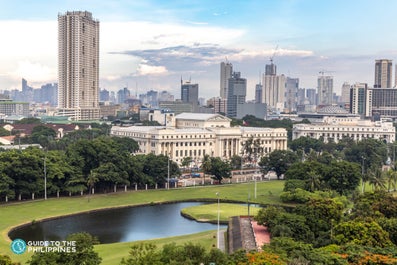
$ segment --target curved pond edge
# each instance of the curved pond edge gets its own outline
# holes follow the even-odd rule
[[[123,205],[107,207],[91,209],[91,210],[84,211],[73,213],[48,217],[37,220],[33,219],[32,221],[28,221],[11,227],[6,229],[6,240],[11,243],[10,233],[16,230],[33,224],[47,221],[52,220],[60,219],[66,217],[86,214],[96,212],[110,210],[115,209],[132,208],[157,205],[168,204],[188,202],[216,202],[219,200],[217,199],[204,198],[200,199],[178,200],[158,202],[153,202],[143,203],[131,205]],[[220,202],[233,203],[247,203],[242,201],[232,200],[220,200]],[[182,217],[199,222],[201,222],[192,217],[185,215],[181,213]],[[214,224],[218,222],[202,222],[205,223],[210,223]],[[227,222],[219,222],[222,224],[227,224]]]

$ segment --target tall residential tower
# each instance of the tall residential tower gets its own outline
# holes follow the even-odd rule
[[[68,116],[73,120],[91,120],[99,118],[99,21],[95,20],[90,12],[84,11],[69,11],[64,14],[58,14],[58,115],[63,116]]]
[[[392,60],[385,59],[375,60],[375,77],[374,88],[391,88],[392,86]]]
[[[224,99],[227,99],[228,97],[228,79],[232,77],[233,69],[233,67],[231,63],[227,62],[222,62],[220,65],[220,97]]]

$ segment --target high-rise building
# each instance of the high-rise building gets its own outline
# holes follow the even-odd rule
[[[262,102],[267,104],[269,110],[275,109],[279,110],[283,110],[284,106],[285,98],[285,93],[286,77],[283,75],[276,75],[276,66],[273,64],[269,65],[266,65],[266,68],[270,67],[269,70],[267,68],[263,77],[263,85]]]
[[[227,62],[222,62],[220,65],[220,97],[226,99],[228,98],[228,79],[232,77],[233,69],[233,67],[231,63]]]
[[[267,64],[265,67],[265,75],[276,75],[277,69],[276,65],[272,62],[270,63],[272,64]]]
[[[370,108],[368,107],[369,105],[369,99],[370,99],[367,95],[368,91],[366,83],[356,83],[351,87],[350,94],[350,112],[353,114],[357,114],[361,116],[362,118],[367,117],[372,115],[369,112]]]
[[[318,92],[317,90],[318,96],[318,105],[322,105],[323,106],[328,105],[332,105],[333,93],[333,77],[331,76],[326,76],[322,75],[318,77],[318,87],[317,85]]]
[[[392,79],[392,60],[385,59],[375,60],[375,79],[374,88],[390,88],[393,86],[391,85]]]
[[[64,116],[68,116],[73,120],[89,120],[98,119],[100,114],[99,101],[99,21],[95,20],[90,12],[84,11],[69,11],[64,14],[58,14],[58,76],[59,80],[58,85],[58,115]]]
[[[262,84],[256,84],[255,89],[255,103],[262,103],[262,96],[263,88]]]
[[[228,82],[228,86],[229,92],[228,90],[227,109],[227,116],[232,117],[237,117],[238,110],[238,106],[243,104],[245,103],[246,95],[247,81],[245,78],[241,78],[241,73],[239,72],[234,72],[231,78],[229,78]]]
[[[285,111],[289,113],[294,112],[297,110],[297,96],[299,85],[299,78],[293,78],[287,77],[286,81],[285,96]]]
[[[346,103],[350,102],[350,84],[348,82],[344,82],[341,89],[341,103]]]
[[[199,103],[198,98],[198,92],[199,86],[198,84],[194,84],[189,81],[182,82],[184,81],[181,78],[181,101],[184,103],[191,103],[192,105],[193,112],[198,112]]]
[[[122,89],[120,89],[117,93],[117,102],[118,104],[122,104],[126,102],[125,101],[131,97],[131,93],[130,90],[126,87]],[[146,101],[145,103],[147,103]],[[142,101],[143,103],[143,100]]]
[[[227,108],[227,99],[224,99],[220,97],[212,97],[214,98],[210,98],[207,102],[207,106],[209,107],[213,107],[214,109],[214,113],[221,113],[226,114]]]

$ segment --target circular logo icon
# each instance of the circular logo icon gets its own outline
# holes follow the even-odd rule
[[[25,252],[26,250],[26,242],[22,239],[16,239],[12,241],[11,246],[11,250],[16,254],[21,254]]]

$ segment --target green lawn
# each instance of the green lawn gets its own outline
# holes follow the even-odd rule
[[[173,237],[156,239],[144,241],[139,241],[122,243],[118,243],[98,245],[95,246],[95,250],[99,253],[100,257],[102,257],[102,264],[111,265],[115,265],[119,264],[122,258],[127,258],[129,251],[131,245],[143,242],[150,242],[155,244],[159,248],[166,244],[173,242],[178,245],[182,245],[189,242],[199,243],[204,246],[206,246],[207,250],[210,250],[211,248],[216,246],[216,230],[208,231],[195,234]]]
[[[217,222],[218,212],[218,206],[215,202],[215,204],[207,204],[203,205],[184,208],[182,211],[184,215],[201,222],[210,222],[214,223]],[[227,203],[220,203],[219,207],[220,221],[223,222],[227,222],[230,216],[235,216],[248,215],[248,207],[242,205]],[[250,206],[249,211],[249,215],[256,215],[260,208],[256,207]]]
[[[235,184],[227,185],[185,188],[181,189],[137,191],[122,192],[80,197],[49,198],[47,201],[41,200],[7,204],[0,206],[0,253],[9,255],[15,261],[25,262],[29,258],[28,254],[18,255],[13,254],[10,249],[10,240],[7,235],[9,230],[13,227],[21,224],[62,215],[74,214],[78,212],[117,207],[173,201],[194,200],[212,200],[216,203],[218,193],[221,201],[235,201],[246,202],[249,196],[251,202],[266,204],[280,204],[279,195],[283,188],[284,181],[273,181],[269,182],[258,182],[257,187],[256,198],[254,198],[254,183],[244,184]],[[119,244],[107,244],[96,247],[101,257],[105,258],[109,253],[122,252],[119,248],[125,249],[123,253],[128,253],[128,245],[132,243],[121,243]],[[104,263],[102,264],[116,264],[119,262],[113,263]],[[170,242],[168,238],[166,241]]]

